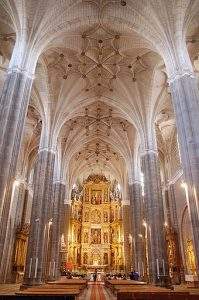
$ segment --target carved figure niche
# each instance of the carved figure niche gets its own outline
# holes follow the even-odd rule
[[[94,244],[101,244],[101,229],[91,229],[91,240],[92,238],[91,243]]]

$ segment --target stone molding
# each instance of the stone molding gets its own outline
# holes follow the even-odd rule
[[[57,180],[53,181],[53,184],[61,184],[65,186],[66,186],[66,183],[62,180]]]
[[[15,67],[9,68],[8,67],[7,72],[8,74],[15,73],[21,73],[25,75],[29,78],[33,80],[35,79],[35,75],[34,74],[29,72],[28,70],[20,68],[16,66]]]
[[[43,147],[38,150],[38,154],[43,151],[51,152],[52,154],[56,154],[57,152],[58,151],[52,148],[44,147]]]
[[[128,182],[129,185],[138,184],[142,184],[141,180],[135,179],[130,178]]]
[[[169,85],[174,82],[186,76],[193,78],[195,78],[195,76],[194,72],[193,72],[189,70],[183,70],[179,71],[173,72],[173,74],[170,74],[172,75],[168,77],[168,83]]]
[[[167,187],[171,185],[176,183],[182,176],[183,174],[183,170],[181,169],[177,171],[173,177],[168,180],[168,182],[165,187]]]
[[[147,154],[154,153],[152,154],[158,155],[158,150],[156,149],[147,149],[143,150],[140,154],[140,158],[141,158]]]
[[[130,200],[122,200],[122,206],[130,206]]]

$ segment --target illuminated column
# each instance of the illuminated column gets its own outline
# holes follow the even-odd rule
[[[171,182],[165,190],[165,207],[166,211],[167,219],[165,223],[165,226],[167,238],[167,242],[172,239],[172,243],[176,244],[175,245],[175,253],[173,253],[173,256],[172,269],[174,269],[175,274],[174,279],[175,277],[175,283],[185,282],[185,280],[182,254],[181,250],[180,239],[179,221],[178,219],[176,203],[174,186]],[[171,268],[171,264],[170,262],[170,266]]]
[[[66,187],[63,183],[57,182],[53,185],[54,192],[53,190],[53,208],[52,229],[51,242],[50,249],[49,266],[48,279],[51,281],[56,280],[59,278],[60,274],[60,256],[61,228],[61,224],[63,224],[64,220],[64,207],[65,191]]]
[[[27,198],[26,195],[26,186],[24,182],[19,179],[20,180],[15,180],[12,187],[12,192],[10,204],[10,211],[9,213],[7,222],[4,222],[8,225],[7,226],[5,234],[5,238],[3,248],[3,255],[1,259],[1,267],[3,271],[0,275],[1,279],[2,282],[7,281],[14,280],[14,275],[12,270],[12,266],[11,262],[13,258],[14,244],[16,236],[16,227],[18,228],[23,225],[23,204],[26,203]]]
[[[130,250],[129,235],[131,231],[130,228],[130,205],[125,205],[125,203],[122,207],[123,217],[123,228],[124,240],[123,238],[124,244],[124,254],[125,268],[126,272],[129,272],[130,270],[131,265]]]
[[[146,263],[145,242],[145,234],[143,224],[143,218],[144,220],[143,211],[143,204],[142,187],[140,182],[139,181],[135,181],[129,184],[130,191],[130,196],[132,211],[132,220],[133,242],[133,265],[134,269],[138,271],[140,275],[140,276],[145,277],[146,273]]]
[[[5,247],[5,243],[8,224],[9,226],[9,217],[11,206],[12,189],[16,174],[16,169],[25,120],[30,96],[37,58],[32,55],[35,49],[28,47],[31,43],[27,32],[27,28],[24,27],[19,29],[17,34],[14,48],[12,54],[2,92],[0,99],[0,180],[0,283],[2,280],[2,276],[5,272],[3,262],[7,255]]]
[[[166,244],[164,228],[164,220],[163,201],[161,187],[159,166],[158,159],[158,155],[156,151],[152,150],[147,150],[142,155],[141,159],[142,171],[144,175],[144,194],[145,212],[147,232],[147,240],[148,258],[149,276],[149,280],[154,283],[157,283],[159,279],[159,276],[168,275],[168,266],[166,248]]]
[[[35,285],[42,284],[45,280],[47,276],[48,268],[49,249],[48,245],[50,238],[50,234],[52,230],[52,198],[53,176],[54,165],[55,157],[55,153],[50,149],[41,149],[38,154],[38,158],[36,164],[34,174],[34,188],[32,210],[30,226],[30,232],[29,236],[26,263],[25,273],[24,278],[24,284],[29,285]]]
[[[196,256],[197,271],[199,276],[199,195],[199,117],[199,92],[197,79],[194,73],[193,67],[188,53],[186,41],[182,32],[179,27],[178,34],[174,36],[178,40],[175,47],[165,49],[164,58],[169,79],[169,83],[176,120],[177,131],[184,179],[187,185],[188,199],[189,212],[192,225],[194,241],[194,248]]]
[[[6,232],[8,224],[8,218],[10,209],[12,190],[16,169],[17,161],[19,154],[20,146],[29,100],[33,79],[31,75],[26,71],[15,68],[9,70],[4,86],[0,100],[0,150],[0,205],[0,274],[4,274],[2,262],[6,253],[4,248],[4,244],[6,237]]]

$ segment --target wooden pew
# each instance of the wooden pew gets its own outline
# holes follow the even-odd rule
[[[38,286],[22,286],[21,290],[16,294],[18,295],[25,296],[35,295],[39,296],[41,295],[48,296],[52,295],[57,296],[73,296],[74,300],[78,296],[85,287],[87,287],[87,281],[85,280],[78,280],[68,279],[63,281],[50,282],[46,284]]]
[[[117,296],[117,300],[187,300],[191,299],[190,296],[189,292],[172,292],[170,291],[166,292],[167,291],[161,292],[156,292],[147,291],[143,292],[118,292]]]
[[[127,288],[131,287],[132,289],[137,288],[143,287],[147,286],[147,283],[145,282],[136,281],[132,280],[106,280],[105,282],[105,286],[111,289],[112,292],[114,293],[118,292],[116,291],[123,288]]]

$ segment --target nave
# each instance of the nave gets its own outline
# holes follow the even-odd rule
[[[0,0],[0,246],[0,289],[6,284],[20,284],[20,292],[25,288],[27,293],[50,293],[63,295],[73,293],[74,297],[81,295],[88,274],[98,273],[106,274],[109,279],[120,280],[120,284],[111,282],[108,288],[118,295],[118,288],[123,294],[125,282],[134,298],[134,288],[130,282],[130,272],[137,272],[139,281],[147,283],[143,289],[150,295],[150,287],[173,289],[185,287],[189,295],[190,288],[198,289],[199,285],[199,62],[199,0]],[[106,290],[102,284],[93,285],[89,283],[88,297],[107,297]],[[67,273],[72,281],[62,282]]]

